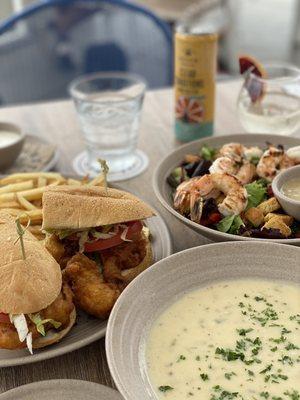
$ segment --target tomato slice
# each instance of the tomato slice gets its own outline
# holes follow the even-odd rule
[[[6,323],[10,324],[11,323],[10,320],[9,315],[4,313],[0,312],[0,323]]]
[[[86,243],[84,247],[84,251],[88,253],[89,252],[101,251],[109,248],[114,247],[124,242],[125,241],[121,238],[122,232],[108,239],[100,239],[91,243]],[[133,236],[141,231],[143,227],[142,223],[139,221],[133,221],[131,222],[127,222],[126,224],[128,227],[128,231],[126,237],[126,238],[130,240]]]

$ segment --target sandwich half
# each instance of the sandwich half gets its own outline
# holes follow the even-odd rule
[[[154,215],[154,211],[146,204],[135,196],[123,191],[107,188],[82,186],[82,187],[59,186],[47,188],[43,195],[43,230],[47,232],[46,247],[62,267],[64,275],[70,284],[75,296],[75,300],[78,306],[90,314],[100,318],[106,318],[118,296],[126,285],[153,262],[152,250],[149,238],[149,231],[142,221]]]
[[[67,283],[62,283],[62,274],[59,265],[44,247],[30,232],[26,231],[22,236],[24,246],[22,251],[20,237],[17,232],[15,220],[8,214],[0,212],[0,250],[1,254],[0,267],[0,348],[9,349],[19,349],[27,346],[31,353],[33,348],[38,348],[47,346],[60,340],[66,335],[75,323],[76,313],[73,301],[73,295]]]

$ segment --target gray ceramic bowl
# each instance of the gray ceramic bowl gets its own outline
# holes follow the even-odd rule
[[[300,202],[289,198],[282,193],[281,189],[284,183],[290,179],[296,178],[300,178],[300,165],[299,165],[283,171],[279,174],[275,178],[272,183],[272,189],[274,194],[284,210],[290,215],[294,217],[296,220],[300,221]]]
[[[117,302],[109,319],[106,337],[106,351],[110,371],[118,389],[126,400],[153,400],[157,399],[149,380],[146,367],[145,352],[147,338],[153,323],[163,310],[187,292],[202,286],[208,285],[216,281],[232,279],[257,278],[300,283],[300,248],[267,242],[233,242],[207,245],[194,248],[173,255],[157,263],[143,273],[127,287]]]
[[[6,123],[0,122],[0,171],[4,170],[13,164],[19,155],[22,149],[24,142],[25,137],[20,128],[16,125],[10,123]],[[1,146],[1,136],[2,132],[11,132],[18,135],[18,139],[15,141],[5,146]]]
[[[172,191],[166,180],[168,176],[176,166],[177,167],[187,153],[196,154],[199,149],[205,144],[215,147],[221,147],[224,143],[238,142],[248,146],[253,146],[266,147],[266,141],[276,145],[281,144],[288,148],[300,145],[300,138],[289,137],[277,135],[257,134],[238,134],[236,135],[230,135],[206,138],[189,143],[180,147],[168,155],[159,165],[154,173],[153,182],[154,191],[158,199],[167,210],[182,222],[189,227],[200,234],[215,242],[228,241],[267,241],[267,239],[249,238],[220,232],[193,222],[176,211],[174,209],[172,205]],[[270,241],[280,243],[291,244],[300,246],[300,239],[273,239]]]

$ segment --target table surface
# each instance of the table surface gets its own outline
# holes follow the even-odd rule
[[[208,240],[191,231],[162,208],[154,195],[151,182],[153,172],[160,161],[170,152],[180,144],[174,140],[173,129],[173,91],[169,89],[148,92],[145,99],[140,132],[139,148],[148,154],[150,161],[148,170],[138,177],[121,183],[122,188],[132,191],[139,195],[159,211],[171,230],[175,252],[188,248],[208,243]],[[15,123],[21,126],[25,132],[42,137],[57,145],[60,151],[60,159],[57,166],[58,170],[66,174],[75,173],[72,169],[72,160],[84,147],[73,105],[70,101],[55,102],[4,108],[0,110],[0,120]],[[104,338],[92,344],[69,354],[60,357],[30,365],[1,369],[0,392],[28,383],[40,380],[66,378],[87,380],[114,387],[108,368],[105,353]],[[215,135],[243,132],[243,130],[238,122],[235,109],[237,96],[240,85],[239,80],[217,84]]]

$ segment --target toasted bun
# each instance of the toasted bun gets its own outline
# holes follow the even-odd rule
[[[47,332],[46,336],[42,336],[38,338],[33,341],[33,348],[36,349],[48,346],[58,342],[64,337],[66,336],[71,329],[75,323],[76,319],[76,311],[75,306],[74,308],[70,315],[70,320],[68,326],[63,330],[59,331],[55,331],[54,329]]]
[[[153,257],[152,248],[150,242],[148,238],[146,238],[147,242],[146,249],[146,254],[144,258],[140,264],[137,267],[122,271],[122,276],[123,276],[126,283],[127,284],[131,282],[132,280],[149,267],[150,267],[153,262]]]
[[[1,257],[0,262],[0,311],[5,313],[20,314],[35,313],[45,308],[55,300],[61,291],[62,281],[62,276],[60,267],[53,257],[49,254],[41,243],[27,230],[23,236],[26,260],[22,258],[21,246],[19,240],[14,219],[8,213],[0,212],[0,253]]]
[[[52,229],[56,230],[63,229],[81,229],[94,227],[148,218],[154,215],[154,211],[146,204],[130,193],[110,188],[106,189],[101,187],[93,187],[85,186],[79,187],[60,186],[56,187],[48,187],[43,194],[43,230]]]

